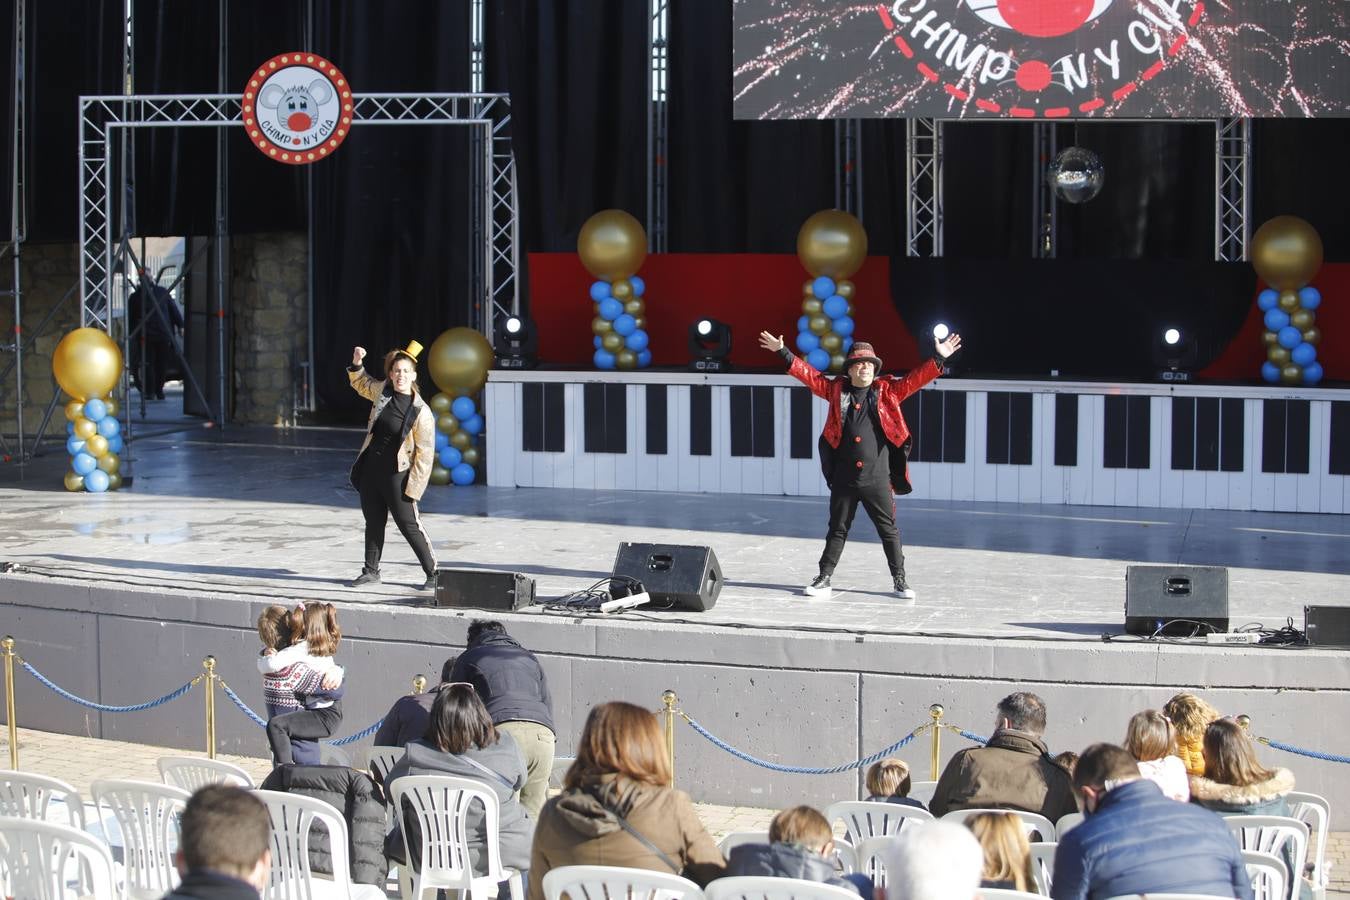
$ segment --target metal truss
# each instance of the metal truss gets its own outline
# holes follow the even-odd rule
[[[506,94],[459,93],[431,94],[355,94],[354,126],[427,125],[454,125],[474,127],[480,130],[482,152],[473,171],[480,173],[482,206],[476,213],[484,224],[482,246],[473,252],[474,302],[471,306],[473,326],[490,335],[493,311],[514,315],[519,309],[518,210],[515,187],[515,166],[509,139],[510,107]],[[79,156],[82,325],[108,329],[111,317],[110,281],[118,242],[113,233],[113,211],[117,192],[111,189],[114,160],[113,142],[124,129],[167,127],[241,127],[241,99],[238,95],[213,94],[205,95],[140,95],[81,97]]]
[[[847,211],[863,222],[863,200],[864,196],[863,181],[862,121],[858,119],[845,119],[835,121],[835,208]]]
[[[669,203],[667,153],[668,149],[668,30],[669,0],[650,0],[650,12],[648,34],[648,63],[647,180],[647,233],[650,252],[663,253],[668,251],[668,229]]]
[[[22,322],[22,298],[21,261],[22,247],[26,237],[26,41],[26,0],[16,0],[14,7],[14,51],[11,90],[12,109],[11,160],[10,182],[11,192],[11,226],[8,240],[0,245],[0,262],[9,254],[12,270],[12,278],[9,290],[0,290],[0,296],[11,298],[13,315],[12,334],[13,341],[0,343],[0,350],[13,352],[14,356],[0,376],[1,385],[11,369],[14,374],[14,403],[17,437],[16,457],[22,462],[26,459],[24,415],[24,371],[25,337]],[[0,451],[11,456],[11,448],[0,430]]]
[[[1059,153],[1054,123],[1047,122],[1032,123],[1033,152],[1032,157],[1032,245],[1031,259],[1054,259],[1057,254],[1057,197],[1053,187],[1046,178],[1047,170]]]
[[[937,257],[943,255],[943,192],[942,121],[930,118],[906,118],[906,165],[907,171],[906,194],[906,254],[910,256],[926,256]]]
[[[1216,146],[1215,237],[1215,261],[1242,261],[1248,258],[1250,231],[1249,225],[1250,169],[1250,118],[1220,118],[1215,121]]]

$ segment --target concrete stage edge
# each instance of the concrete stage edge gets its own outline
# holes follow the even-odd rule
[[[1015,689],[1034,690],[1046,699],[1051,716],[1047,739],[1052,752],[1120,738],[1131,712],[1160,705],[1179,688],[1200,688],[1223,712],[1251,714],[1255,732],[1303,747],[1343,753],[1350,719],[1350,653],[1316,649],[1222,648],[1143,643],[829,632],[540,615],[496,614],[523,643],[538,652],[553,687],[561,756],[570,751],[587,709],[595,702],[621,697],[656,710],[663,690],[676,690],[683,709],[729,743],[761,758],[794,765],[829,766],[873,754],[929,720],[929,703],[943,704],[949,722],[988,735],[996,699]],[[132,703],[166,693],[199,672],[188,662],[215,655],[221,675],[249,704],[261,709],[261,682],[251,663],[258,649],[253,624],[259,598],[207,592],[173,592],[49,577],[0,575],[2,631],[22,637],[17,652],[63,687],[104,703]],[[339,737],[375,721],[420,671],[435,680],[442,658],[463,646],[467,623],[482,612],[369,602],[343,606],[344,652],[351,691]],[[806,776],[775,773],[732,758],[680,722],[677,729],[677,780],[701,801],[770,807],[853,798],[860,787],[858,773]],[[205,745],[202,689],[161,707],[134,714],[100,714],[57,698],[22,670],[16,674],[18,721],[27,728],[199,749]],[[1350,790],[1343,766],[1262,748],[1263,760],[1295,769],[1299,788],[1327,796],[1343,829]],[[217,699],[219,750],[266,756],[264,733],[221,696]],[[929,778],[930,737],[923,735],[897,754],[909,762],[917,779]],[[942,760],[969,743],[949,731],[942,738]],[[21,759],[23,768],[41,771],[41,760]]]

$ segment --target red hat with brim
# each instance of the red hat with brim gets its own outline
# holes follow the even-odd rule
[[[850,352],[845,362],[844,368],[846,369],[858,362],[869,362],[873,364],[875,372],[879,372],[882,367],[882,359],[876,355],[873,346],[866,342],[856,342],[850,347]]]

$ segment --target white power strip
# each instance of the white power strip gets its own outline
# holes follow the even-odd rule
[[[1206,635],[1206,642],[1210,644],[1233,645],[1247,645],[1259,643],[1261,635],[1257,632],[1214,632]]]
[[[652,601],[648,592],[644,591],[631,595],[602,602],[599,607],[600,611],[606,613],[618,611],[643,605]]]

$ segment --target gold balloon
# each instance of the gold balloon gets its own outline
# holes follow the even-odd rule
[[[450,483],[451,477],[448,469],[438,464],[434,464],[432,469],[429,480],[432,485],[446,485]]]
[[[803,313],[809,316],[816,316],[822,314],[823,302],[819,299],[813,296],[804,300],[802,304]]]
[[[1278,304],[1279,308],[1287,312],[1291,313],[1300,308],[1300,301],[1298,293],[1292,290],[1286,290],[1279,293]]]
[[[1267,354],[1268,361],[1277,366],[1283,367],[1291,362],[1291,351],[1278,344],[1268,347]]]
[[[647,237],[639,221],[624,210],[608,209],[592,215],[582,227],[578,236],[577,251],[585,268],[596,278],[609,280],[629,278],[639,270],[647,254]]]
[[[65,490],[75,492],[84,490],[83,477],[74,471],[65,472],[64,481]]]
[[[118,472],[120,468],[120,457],[115,453],[106,453],[99,455],[97,462],[98,468],[102,470],[110,475]]]
[[[616,354],[616,365],[619,370],[634,370],[637,366],[637,354],[630,349],[625,348]]]
[[[95,457],[100,457],[108,452],[108,442],[106,438],[100,434],[96,434],[86,439],[86,443],[84,451]]]
[[[473,437],[463,430],[456,430],[449,438],[450,444],[461,451],[473,445]]]
[[[841,353],[836,353],[831,355],[830,371],[843,371],[846,359],[845,355]]]
[[[435,415],[440,416],[449,413],[452,405],[452,399],[447,393],[438,393],[431,398],[429,404],[431,409]]]
[[[110,396],[105,399],[105,403],[107,410],[107,415],[112,416],[116,416],[121,407],[118,402],[114,397]]]
[[[849,302],[847,306],[846,315],[851,318],[855,316],[855,308],[853,303]]]
[[[604,335],[612,330],[612,323],[600,316],[596,316],[592,322],[592,330],[595,335]]]
[[[624,305],[624,311],[629,314],[635,317],[643,315],[645,311],[645,304],[642,298],[635,297],[626,301]]]
[[[1302,367],[1295,364],[1288,364],[1281,368],[1280,378],[1282,383],[1289,385],[1295,385],[1301,383],[1302,379]]]
[[[625,347],[625,337],[615,332],[611,331],[602,336],[602,348],[614,354]]]
[[[816,335],[824,335],[829,332],[832,326],[832,322],[828,317],[821,315],[815,315],[810,318],[809,323],[809,330]]]
[[[1273,345],[1278,343],[1278,333],[1270,330],[1265,330],[1262,335],[1264,343],[1267,345]]]
[[[83,402],[76,400],[72,400],[65,405],[64,410],[67,419],[72,422],[76,421],[83,416]]]
[[[621,278],[614,281],[611,286],[611,290],[612,296],[620,300],[627,300],[631,298],[633,291],[631,284],[626,278]]]
[[[813,280],[809,279],[803,283],[803,296],[806,298],[814,298],[814,284]]]
[[[459,429],[459,424],[458,419],[451,414],[446,413],[437,417],[436,428],[442,433],[449,435],[456,433]]]
[[[462,450],[462,461],[472,466],[477,467],[481,460],[481,454],[479,448],[475,446],[471,446]]]
[[[834,353],[842,350],[842,337],[837,334],[831,332],[820,337],[820,346],[833,354]]]
[[[123,479],[120,473],[115,472],[113,473],[109,473],[109,484],[108,489],[109,491],[118,490],[123,484]]]
[[[1291,315],[1290,319],[1292,326],[1302,331],[1306,330],[1314,325],[1315,319],[1315,314],[1312,310],[1299,309]]]
[[[1321,335],[1320,329],[1314,326],[1304,330],[1302,336],[1304,341],[1315,346],[1320,343]]]
[[[837,280],[847,279],[860,268],[867,255],[867,236],[862,224],[851,214],[838,210],[823,210],[809,217],[799,231],[797,243],[798,256],[805,268],[814,276],[827,276]]]
[[[88,440],[98,433],[96,423],[86,418],[81,417],[74,422],[74,434],[83,440]]]
[[[1309,223],[1297,216],[1277,216],[1263,224],[1251,238],[1251,261],[1258,274],[1269,284],[1281,291],[1295,290],[1307,284],[1317,272],[1323,262],[1323,246],[1319,235]]]
[[[846,299],[850,300],[854,297],[855,287],[851,281],[845,280],[841,280],[836,283],[836,293]]]
[[[104,331],[87,327],[73,330],[64,336],[53,353],[52,362],[53,371],[59,385],[66,394],[81,401],[107,395],[116,384],[122,373],[122,355],[120,349]]]
[[[647,326],[647,321],[644,315],[635,316],[635,323],[636,329],[645,330]]]
[[[432,344],[427,353],[428,366],[432,380],[441,391],[450,394],[458,392],[471,395],[479,392],[485,383],[494,359],[492,348],[486,338],[476,330],[465,327],[456,327],[443,332]]]

